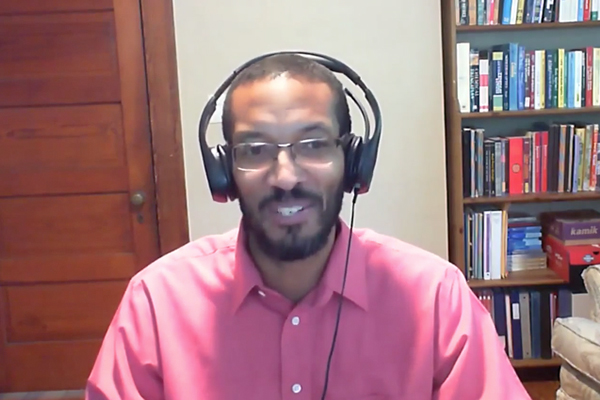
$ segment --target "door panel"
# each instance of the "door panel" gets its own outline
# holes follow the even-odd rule
[[[7,328],[7,340],[11,343],[26,343],[44,341],[61,341],[97,339],[98,335],[104,334],[107,325],[110,321],[118,304],[118,300],[126,286],[122,280],[113,282],[85,283],[75,283],[29,286],[15,286],[6,289],[6,297],[11,319]],[[12,364],[10,358],[7,363]]]
[[[0,193],[6,196],[17,195],[33,195],[59,193],[75,193],[105,191],[122,191],[128,188],[128,170],[123,133],[121,106],[117,103],[100,105],[22,108],[0,108],[0,157]]]
[[[0,74],[3,78],[0,82],[0,106],[66,104],[120,101],[119,69],[115,44],[115,22],[112,10],[103,12],[54,14],[41,14],[12,16],[6,15],[0,17]]]
[[[90,366],[98,351],[98,340],[88,340],[84,341],[71,341],[33,342],[16,346],[7,346],[5,359],[18,362],[6,365],[7,373],[6,379],[11,385],[6,392],[21,392],[23,388],[34,388],[30,391],[41,391],[50,388],[60,390],[64,387],[75,388],[80,388],[82,384],[86,380],[89,373]]]
[[[113,0],[20,0],[16,1],[4,1],[0,2],[0,14],[10,14],[12,15],[22,13],[60,12],[71,11],[109,10],[113,10]]]
[[[126,167],[124,153],[124,144],[122,138],[121,109],[118,104],[58,107],[30,108],[14,108],[0,109],[0,117],[4,123],[0,127],[4,141],[0,153],[0,166],[7,167],[11,165],[23,170],[36,164],[41,164],[46,168],[67,168],[75,166],[79,169]],[[56,141],[60,142],[53,148]],[[53,151],[57,149],[61,152]]]
[[[79,281],[91,279],[125,279],[137,271],[136,253],[144,254],[143,248],[136,252],[133,240],[133,228],[137,222],[132,221],[128,196],[124,192],[114,194],[20,197],[0,198],[0,282],[13,283],[30,283],[54,281]]]
[[[127,0],[21,0],[0,2],[0,133],[0,392],[83,389],[106,329],[130,277],[159,256],[147,94],[139,2]]]

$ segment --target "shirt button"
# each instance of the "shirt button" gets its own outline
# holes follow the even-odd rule
[[[302,390],[300,389],[302,389],[300,384],[294,384],[292,387],[292,391],[297,394],[298,393]]]
[[[299,325],[300,322],[300,318],[298,316],[294,316],[291,321],[293,325]]]

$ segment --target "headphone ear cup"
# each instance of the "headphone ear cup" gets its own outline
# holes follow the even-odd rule
[[[223,188],[219,188],[220,192],[226,197],[233,201],[236,197],[236,193],[235,186],[233,180],[231,165],[232,165],[230,152],[227,145],[217,145],[216,148],[217,160],[220,167],[220,173],[224,178],[222,181],[226,183]]]
[[[362,149],[362,137],[349,133],[342,137],[345,154],[344,190],[348,193],[352,193],[356,184],[358,181],[358,176],[360,160]]]

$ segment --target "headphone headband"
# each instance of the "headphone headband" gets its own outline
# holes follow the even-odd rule
[[[199,142],[210,191],[214,200],[218,202],[225,202],[236,198],[229,162],[227,145],[220,145],[211,148],[207,142],[206,135],[210,120],[216,109],[216,105],[219,99],[240,73],[251,65],[271,56],[290,54],[302,56],[320,64],[333,72],[343,74],[351,81],[362,90],[372,112],[374,120],[373,134],[369,134],[370,127],[369,118],[365,110],[353,95],[345,88],[345,93],[356,103],[360,110],[365,123],[365,130],[364,139],[349,132],[350,137],[346,150],[346,159],[345,188],[347,192],[365,193],[369,190],[375,167],[382,128],[382,121],[380,108],[376,98],[357,73],[344,63],[332,57],[318,53],[302,51],[281,51],[260,55],[246,62],[236,69],[217,89],[209,99],[204,108],[199,121]]]

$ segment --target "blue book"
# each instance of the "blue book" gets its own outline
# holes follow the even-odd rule
[[[513,232],[508,234],[508,238],[509,240],[526,239],[540,238],[542,234],[540,233],[542,232]]]
[[[530,305],[531,327],[532,358],[536,359],[541,358],[541,328],[540,305],[540,292],[535,290],[530,292]]]
[[[494,321],[499,338],[503,341],[506,351],[508,346],[507,339],[506,310],[506,306],[504,292],[498,288],[494,288],[493,291],[493,299]]]
[[[517,0],[504,0],[502,14],[502,24],[505,25],[509,25],[510,23],[511,11],[512,5],[512,1],[519,1]]]
[[[522,342],[521,328],[520,305],[520,299],[518,290],[514,289],[510,291],[511,314],[511,330],[512,334],[513,354],[513,359],[523,359]]]
[[[568,52],[567,63],[567,81],[566,79],[567,85],[567,108],[574,108],[574,101],[575,97],[574,93],[575,87],[575,56],[574,52]]]
[[[509,43],[508,45],[509,79],[508,102],[508,109],[512,111],[518,110],[519,108],[518,100],[519,96],[518,87],[519,83],[518,78],[519,56],[519,45],[516,43]]]
[[[545,81],[546,85],[545,92],[545,108],[553,108],[554,80],[554,53],[548,49],[545,53],[546,58],[545,69],[546,67],[545,75],[546,73]]]
[[[523,110],[525,107],[525,50],[525,46],[519,46],[518,49],[517,77],[517,100],[518,110]]]

